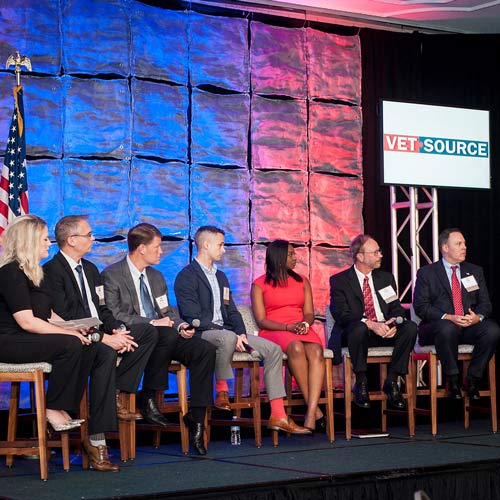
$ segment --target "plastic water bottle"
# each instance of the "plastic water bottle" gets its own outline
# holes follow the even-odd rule
[[[238,426],[236,421],[237,417],[233,415],[232,420],[232,424],[230,429],[231,433],[231,445],[236,445],[234,446],[241,445],[240,425],[239,427],[239,424]]]

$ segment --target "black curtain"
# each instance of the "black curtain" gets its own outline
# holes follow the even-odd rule
[[[466,237],[468,248],[467,260],[483,266],[493,304],[495,317],[500,318],[500,292],[494,285],[500,278],[500,266],[497,261],[495,245],[500,233],[500,208],[498,198],[500,187],[500,123],[500,81],[497,66],[500,62],[500,36],[452,35],[431,35],[361,30],[363,80],[362,85],[363,131],[364,218],[365,230],[376,238],[386,253],[384,267],[390,270],[390,250],[389,188],[380,184],[380,125],[378,113],[379,99],[388,99],[478,109],[490,110],[492,190],[438,189],[439,228],[460,227]]]

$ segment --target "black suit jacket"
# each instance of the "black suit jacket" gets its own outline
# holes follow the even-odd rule
[[[423,267],[418,270],[413,299],[413,305],[415,312],[424,324],[433,321],[441,319],[444,314],[454,314],[451,286],[446,273],[442,260]],[[476,313],[488,317],[491,313],[492,308],[482,268],[464,261],[460,266],[461,278],[473,275],[480,289],[468,292],[462,284],[461,288],[464,313],[471,309]]]
[[[220,329],[222,326],[212,323],[213,315],[214,299],[210,284],[204,272],[196,260],[183,269],[177,276],[174,285],[174,289],[180,316],[186,321],[190,323],[195,319],[200,319],[200,327],[196,329],[199,332],[212,329]],[[224,323],[223,328],[234,332],[238,334],[246,333],[245,326],[241,315],[237,309],[230,292],[228,303],[224,304],[223,295],[224,286],[230,290],[228,279],[222,271],[217,270],[216,276],[220,290],[221,310]]]
[[[341,363],[342,334],[351,322],[360,322],[364,317],[365,307],[363,294],[353,265],[350,268],[330,277],[330,311],[335,321],[329,342],[329,348],[334,351],[334,359]],[[391,318],[400,316],[404,318],[406,315],[406,310],[401,306],[399,298],[387,304],[378,291],[390,285],[397,294],[397,290],[394,277],[391,273],[377,269],[372,271],[373,283],[380,307],[386,320]]]
[[[54,301],[53,310],[65,320],[69,320],[78,319],[86,317],[84,309],[82,296],[80,290],[72,269],[62,254],[59,251],[54,257],[43,266],[46,279],[52,291]],[[96,287],[102,286],[100,274],[96,266],[86,259],[82,259],[81,261],[89,286],[92,300],[98,312],[99,318],[104,324],[100,327],[107,333],[111,333],[113,329],[119,328],[121,324],[113,315],[106,305],[99,304],[99,298],[96,292]]]

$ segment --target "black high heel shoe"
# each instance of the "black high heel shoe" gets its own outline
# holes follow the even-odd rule
[[[315,427],[315,432],[320,433],[325,433],[326,431],[326,419],[324,415],[317,419],[316,418]]]

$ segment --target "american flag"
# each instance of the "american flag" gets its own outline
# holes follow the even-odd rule
[[[16,86],[14,89],[15,106],[9,131],[9,136],[7,142],[0,186],[0,234],[4,231],[10,221],[16,217],[28,213],[28,190],[26,164],[26,150],[24,117],[23,96],[22,86]]]

